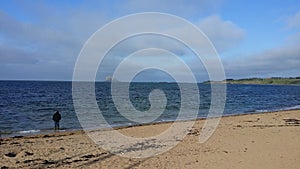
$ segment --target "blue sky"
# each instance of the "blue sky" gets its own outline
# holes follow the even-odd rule
[[[255,0],[251,1],[231,0],[200,0],[196,1],[176,0],[129,0],[119,1],[115,0],[91,1],[58,1],[31,1],[22,1],[2,0],[0,4],[0,79],[5,80],[71,80],[75,63],[79,53],[85,42],[91,35],[105,24],[122,16],[139,12],[160,12],[169,13],[184,18],[199,27],[208,37],[217,49],[223,64],[227,78],[267,77],[276,76],[300,76],[300,2],[296,0],[284,0],[265,1]],[[125,56],[120,57],[126,48],[131,48],[142,41],[131,42],[128,46],[117,47],[107,60],[107,65],[99,68],[97,79],[101,80],[112,74],[117,62],[121,61]],[[193,70],[198,81],[207,80],[207,75],[203,67],[193,64],[193,58],[183,58]],[[141,81],[162,81],[166,78],[164,73],[149,71],[136,78]]]

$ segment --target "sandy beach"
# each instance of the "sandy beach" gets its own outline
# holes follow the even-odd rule
[[[35,135],[18,138],[2,138],[0,146],[0,167],[3,168],[206,168],[210,169],[241,168],[249,168],[280,169],[284,168],[295,169],[300,168],[300,110],[287,111],[223,117],[218,127],[210,139],[206,142],[202,144],[199,143],[199,136],[204,120],[197,120],[191,131],[188,131],[188,135],[175,147],[169,151],[159,155],[147,158],[128,158],[116,155],[104,150],[96,144],[82,131],[59,132],[41,135]],[[169,127],[172,123],[161,123],[159,124],[131,127],[119,129],[120,133],[136,137],[148,137],[159,133]]]

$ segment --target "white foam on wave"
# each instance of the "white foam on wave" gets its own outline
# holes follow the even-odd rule
[[[295,110],[300,109],[300,105],[296,105],[296,106],[289,107],[280,109],[281,110]]]
[[[265,110],[255,110],[256,113],[260,113],[273,112],[281,111],[294,110],[299,110],[300,109],[300,105],[295,105],[297,106],[293,106],[284,108],[275,109]]]
[[[256,113],[262,113],[271,112],[272,110],[255,110]],[[273,110],[273,111],[274,111],[275,110]]]
[[[42,131],[40,130],[27,130],[25,131],[19,131],[20,135],[21,134],[34,133]]]

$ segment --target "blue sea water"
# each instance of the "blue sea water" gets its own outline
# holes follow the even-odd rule
[[[0,81],[0,131],[1,135],[21,135],[31,133],[47,131],[52,131],[54,125],[52,119],[52,115],[56,110],[60,111],[62,118],[60,123],[63,130],[81,129],[81,126],[74,110],[72,95],[72,82],[36,81]],[[225,109],[223,115],[230,115],[256,113],[294,109],[300,109],[300,86],[278,85],[233,85],[227,85],[227,95]],[[145,111],[150,108],[149,93],[155,89],[161,89],[165,94],[167,98],[167,104],[164,111],[154,122],[170,121],[174,121],[177,117],[181,104],[180,90],[177,83],[131,83],[129,91],[130,101],[135,108],[140,111]],[[96,82],[95,87],[95,92],[98,105],[103,115],[110,125],[115,126],[124,126],[136,124],[121,115],[117,110],[112,99],[110,91],[111,84],[106,82]],[[211,86],[207,84],[198,84],[200,95],[200,104],[198,112],[198,118],[206,118],[210,105]]]

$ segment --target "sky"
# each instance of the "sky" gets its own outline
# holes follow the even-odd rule
[[[81,50],[88,39],[99,29],[110,22],[121,17],[132,14],[144,12],[159,12],[171,14],[183,18],[198,27],[209,39],[216,49],[224,67],[226,78],[275,77],[295,77],[300,75],[300,0],[276,0],[272,1],[262,0],[245,1],[237,0],[136,0],[110,0],[94,1],[66,0],[62,1],[58,0],[24,1],[0,0],[0,80],[72,80],[75,65]],[[208,80],[208,74],[203,65],[190,51],[171,39],[154,36],[143,36],[130,39],[114,47],[99,66],[96,79],[102,81],[108,76],[112,76],[115,69],[122,60],[137,50],[152,47],[169,49],[186,63],[194,73],[198,82]],[[154,52],[157,58],[157,64],[149,53],[142,56],[133,64],[142,64],[149,61],[148,57],[159,66],[167,65],[171,71],[184,77],[185,75],[178,63],[171,62],[167,53]],[[163,72],[149,69],[137,75],[135,81],[170,81],[170,77]],[[188,32],[179,27],[177,31],[188,37]],[[107,35],[105,40],[109,41],[111,35]],[[128,27],[137,25],[130,23]],[[146,19],[143,24],[149,24]],[[175,25],[173,29],[177,29]]]

